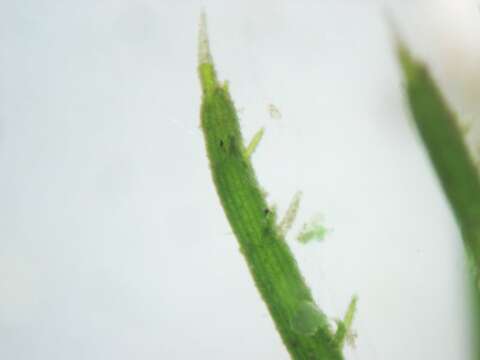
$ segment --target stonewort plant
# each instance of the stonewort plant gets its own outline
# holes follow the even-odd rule
[[[267,203],[264,192],[259,185],[250,158],[264,133],[262,129],[255,135],[249,145],[245,146],[235,108],[227,84],[219,82],[210,52],[206,28],[205,15],[202,14],[199,39],[199,59],[198,70],[202,88],[201,125],[205,140],[213,181],[225,213],[235,235],[254,281],[267,307],[281,337],[292,358],[299,360],[343,359],[342,348],[351,324],[356,305],[356,297],[352,300],[344,320],[338,322],[336,331],[332,330],[326,316],[317,306],[285,239],[285,234],[293,221],[300,199],[300,194],[296,195],[283,220],[277,223],[276,210]]]
[[[480,359],[480,343],[478,339],[480,332],[480,182],[479,173],[465,140],[461,125],[458,118],[451,109],[434,80],[426,64],[415,58],[400,37],[396,35],[395,43],[399,61],[405,81],[404,87],[407,101],[418,133],[423,142],[431,162],[452,210],[462,236],[468,265],[470,300],[472,305],[471,320],[473,327],[473,332],[472,342],[475,348],[473,352],[475,360]]]
[[[279,333],[293,360],[338,360],[344,358],[342,353],[344,345],[352,336],[351,328],[357,305],[357,296],[353,297],[343,319],[337,321],[336,329],[332,329],[327,317],[316,304],[286,241],[285,236],[293,222],[300,203],[301,193],[297,193],[282,220],[277,221],[275,208],[269,205],[258,182],[250,159],[264,134],[264,129],[259,130],[247,146],[244,142],[236,111],[226,82],[222,83],[218,80],[208,43],[205,15],[202,14],[200,25],[198,71],[202,89],[201,124],[214,185],[226,216],[235,235],[256,286],[267,307]],[[404,80],[404,88],[407,102],[419,135],[423,142],[452,210],[462,235],[469,268],[474,347],[473,359],[480,360],[480,347],[477,340],[480,332],[480,179],[478,171],[467,146],[458,120],[445,99],[425,64],[413,56],[403,41],[396,34],[395,41],[397,54]],[[305,225],[298,239],[302,242],[323,237],[326,230],[318,224]]]

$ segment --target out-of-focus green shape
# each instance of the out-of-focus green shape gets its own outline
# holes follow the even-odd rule
[[[478,171],[465,141],[463,132],[457,118],[450,108],[432,77],[426,65],[412,56],[405,44],[397,38],[397,52],[405,80],[405,90],[411,112],[419,134],[422,139],[454,214],[462,235],[470,269],[472,308],[471,320],[474,328],[474,359],[480,360],[480,292],[479,288],[480,252],[480,180]]]
[[[297,236],[298,241],[304,244],[308,243],[314,240],[320,241],[324,239],[328,231],[326,227],[322,224],[320,219],[315,219],[308,223],[305,223]]]
[[[425,65],[414,58],[404,44],[399,41],[398,46],[398,54],[405,78],[405,90],[412,115],[419,133],[424,143],[442,186],[452,208],[459,226],[461,230],[468,254],[472,257],[476,277],[480,264],[480,180],[477,169],[464,140],[461,129],[456,117],[449,107]]]
[[[199,42],[199,61],[198,70],[202,88],[201,125],[206,145],[213,181],[225,213],[232,228],[256,285],[292,358],[296,360],[343,360],[341,349],[334,340],[334,335],[330,329],[325,315],[315,307],[312,295],[283,236],[278,229],[274,211],[268,206],[264,194],[257,181],[249,156],[245,156],[245,148],[236,111],[227,87],[218,82],[209,49],[204,16],[202,17]]]

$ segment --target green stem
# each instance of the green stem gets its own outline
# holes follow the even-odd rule
[[[400,47],[400,56],[406,80],[406,91],[411,111],[420,134],[424,142],[432,162],[438,175],[445,193],[450,203],[463,235],[466,246],[475,260],[477,267],[480,263],[480,181],[477,169],[471,157],[456,118],[450,110],[430,75],[426,66],[412,58],[405,47]]]
[[[478,172],[464,139],[458,122],[424,64],[413,57],[402,42],[398,40],[398,54],[406,82],[406,95],[415,124],[428,152],[429,156],[453,211],[462,235],[471,272],[471,283],[475,299],[471,302],[476,305],[472,312],[477,323],[476,328],[480,330],[480,320],[478,306],[479,302],[480,236],[480,180]],[[480,360],[480,348],[477,344],[476,359]],[[480,334],[477,330],[476,337]]]
[[[222,86],[217,80],[213,63],[208,46],[205,23],[203,20],[200,32],[198,69],[203,91],[201,114],[201,123],[214,184],[226,215],[239,243],[240,247],[256,285],[292,358],[300,360],[332,360],[343,359],[340,348],[335,341],[326,317],[315,305],[312,295],[303,278],[288,246],[277,227],[275,213],[267,204],[262,191],[257,181],[249,156],[245,156],[245,148],[234,106],[226,86]]]

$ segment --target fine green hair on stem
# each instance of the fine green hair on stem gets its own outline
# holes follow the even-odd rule
[[[254,281],[267,307],[281,337],[292,358],[296,360],[343,360],[342,349],[344,333],[336,335],[330,327],[327,317],[316,305],[309,288],[306,284],[282,231],[277,224],[275,210],[268,205],[263,192],[257,180],[250,158],[263,133],[263,130],[254,137],[253,143],[246,147],[242,136],[236,111],[227,86],[219,83],[209,48],[205,17],[202,13],[200,24],[198,69],[202,90],[201,124],[214,185],[226,216],[235,235]],[[288,221],[282,225],[283,230],[288,229]],[[344,332],[344,328],[340,327],[336,330]]]

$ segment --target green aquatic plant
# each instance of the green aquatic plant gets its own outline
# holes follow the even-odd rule
[[[202,88],[201,125],[205,141],[213,181],[223,209],[235,235],[254,281],[269,311],[279,333],[292,358],[298,360],[336,360],[343,359],[342,346],[345,335],[344,326],[339,326],[336,335],[329,325],[327,317],[317,306],[283,235],[293,220],[299,200],[294,199],[293,208],[287,214],[280,227],[277,223],[275,210],[267,202],[257,180],[250,158],[264,131],[254,136],[250,146],[245,147],[236,111],[227,86],[218,81],[209,47],[204,16],[202,16],[199,38],[199,58],[198,71]]]
[[[474,342],[477,349],[474,356],[475,360],[480,360],[480,342],[477,338],[480,334],[480,276],[480,179],[478,170],[464,138],[464,131],[457,117],[451,109],[424,63],[413,56],[405,44],[397,38],[397,52],[405,81],[405,93],[414,122],[427,151],[445,194],[449,202],[462,236],[466,255],[468,260],[472,301],[472,318],[475,328],[475,337]]]
[[[405,90],[412,115],[419,133],[425,145],[429,155],[452,209],[463,236],[467,252],[475,265],[472,269],[477,275],[480,264],[480,180],[477,169],[466,144],[457,118],[451,110],[429,72],[427,67],[411,55],[406,46],[400,43],[398,47],[398,52],[406,83]]]

